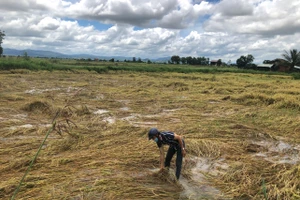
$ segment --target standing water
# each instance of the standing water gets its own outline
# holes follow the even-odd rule
[[[187,199],[196,200],[200,199],[219,200],[223,200],[225,199],[220,191],[216,188],[210,185],[204,174],[215,175],[216,175],[223,172],[220,171],[227,169],[228,165],[224,164],[222,159],[216,160],[211,160],[207,158],[202,158],[196,157],[191,159],[196,162],[196,166],[191,169],[191,179],[186,179],[188,178],[182,177],[180,178],[179,182],[182,186],[184,190],[182,191],[180,196],[180,200]]]

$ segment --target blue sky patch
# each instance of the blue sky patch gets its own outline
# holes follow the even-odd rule
[[[138,27],[134,27],[134,31],[144,30],[143,29],[145,28]]]
[[[97,21],[85,20],[77,20],[79,25],[85,27],[90,26],[94,26],[96,30],[100,30],[101,31],[106,30],[112,27],[114,25],[110,24],[104,24]]]

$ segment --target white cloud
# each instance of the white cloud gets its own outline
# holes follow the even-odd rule
[[[44,30],[49,30],[54,31],[59,28],[60,24],[60,20],[59,19],[55,19],[50,17],[46,17],[42,19],[37,23],[39,24],[33,25],[32,24],[32,29],[35,30],[41,31]]]
[[[199,4],[193,4],[188,0],[153,0],[144,2],[139,0],[101,0],[95,1],[83,0],[74,4],[66,9],[66,12],[69,17],[93,20],[97,20],[104,23],[122,24],[128,24],[141,27],[148,28],[156,27],[180,29],[193,24],[198,18],[200,16],[207,14],[212,6],[207,2],[203,1]]]
[[[254,34],[271,36],[274,35],[278,35],[293,34],[300,31],[300,20],[299,22],[300,14],[299,10],[300,8],[300,1],[295,0],[291,0],[287,4],[284,0],[263,1],[257,2],[251,6],[246,6],[248,2],[241,1],[237,2],[237,0],[223,0],[220,4],[216,6],[218,12],[213,15],[210,20],[206,22],[205,26],[205,30],[210,31],[222,31],[238,33],[245,34]],[[243,10],[247,9],[248,7],[252,9],[251,13]],[[237,5],[232,4],[232,10],[239,10],[237,11],[231,11],[229,2]],[[235,13],[236,12],[243,16],[236,16]],[[243,6],[238,5],[243,3]]]
[[[230,60],[234,62],[242,55],[253,54],[256,62],[261,62],[265,59],[280,57],[283,51],[293,48],[300,49],[300,1],[294,0],[287,2],[283,0],[228,0],[214,1],[192,0],[151,0],[147,1],[135,0],[56,0],[49,1],[26,0],[21,0],[16,3],[5,1],[0,1],[0,10],[2,14],[0,18],[0,29],[5,31],[6,37],[2,44],[4,48],[13,48],[22,49],[27,48],[36,49],[53,50],[65,53],[88,53],[100,55],[117,55],[143,57],[158,57],[175,55],[186,56],[205,56],[214,59]],[[109,28],[103,29],[98,29],[97,22],[101,27],[101,23],[110,24]],[[83,23],[85,19],[90,20],[91,24]]]
[[[223,0],[216,6],[216,10],[222,14],[222,16],[227,16],[231,17],[238,16],[252,15],[253,13],[254,5],[249,3],[249,1],[247,0]]]
[[[18,0],[17,3],[13,1],[0,1],[0,10],[16,12],[16,11],[27,12],[30,10],[47,10],[47,8],[44,4],[44,1],[30,0]]]
[[[136,0],[128,1],[130,0],[118,0],[120,1],[112,0],[100,0],[96,1],[82,0],[66,9],[67,14],[71,17],[76,18],[89,19],[96,20],[107,23],[119,23],[128,24],[146,27],[147,26],[151,26],[152,22],[156,20],[160,20],[164,15],[168,13],[175,8],[177,4],[175,0],[163,1],[155,0],[147,1],[147,2]]]
[[[191,1],[185,0],[181,0],[178,5],[178,9],[174,10],[168,14],[164,16],[160,22],[158,24],[159,26],[168,28],[181,29],[186,28],[192,26],[199,17],[207,14],[210,13],[210,9],[213,7],[208,3],[204,1],[203,0],[200,4],[196,4],[194,5],[189,2]]]

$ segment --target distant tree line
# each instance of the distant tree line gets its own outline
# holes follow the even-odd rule
[[[209,58],[203,57],[196,57],[198,58],[189,56],[187,57],[181,57],[177,55],[173,55],[171,58],[171,61],[170,59],[169,64],[180,64],[197,65],[209,65]]]
[[[298,67],[300,67],[300,52],[296,49],[292,49],[288,51],[285,50],[283,54],[281,55],[284,59],[279,58],[272,60],[265,60],[264,59],[263,64],[268,64],[272,66],[268,69],[274,71],[278,71],[289,72],[294,71],[297,69],[294,67],[298,65],[297,70],[300,70]],[[253,64],[254,58],[251,54],[246,55],[248,56],[242,56],[236,61],[237,65],[238,68],[251,69],[256,69],[260,66]]]
[[[143,63],[143,62],[140,57],[137,59],[135,58],[137,57],[133,57],[132,60],[126,60],[125,58],[124,62],[128,62],[139,63]]]

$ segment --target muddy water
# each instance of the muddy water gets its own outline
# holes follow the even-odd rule
[[[211,185],[207,179],[206,180],[205,174],[213,175],[217,175],[223,173],[223,171],[227,169],[228,165],[224,161],[223,159],[216,160],[212,160],[208,158],[191,157],[191,161],[196,162],[196,164],[191,170],[191,179],[186,179],[185,177],[181,177],[179,181],[183,188],[184,189],[180,195],[180,199],[187,199],[196,200],[201,199],[220,200],[227,199],[222,195],[221,191]]]
[[[35,127],[31,124],[23,124],[25,125],[16,126],[12,126],[8,129],[14,130],[19,129],[21,128],[22,130],[22,128],[27,129],[29,129]]]
[[[109,113],[109,111],[104,109],[100,109],[94,112],[93,113],[97,115],[101,115],[107,113]]]
[[[61,87],[53,88],[41,89],[35,88],[35,87],[29,90],[26,90],[25,93],[28,94],[39,94],[47,92],[56,91],[60,91],[64,90],[68,93],[78,90],[79,90],[79,88],[68,86],[70,87],[64,88],[59,88]]]
[[[164,116],[164,117],[168,116],[172,116],[172,114],[181,109],[163,109],[161,113],[149,115],[145,115],[134,113],[130,113],[128,116],[121,118],[118,119],[129,122],[132,125],[136,127],[149,127],[156,126],[159,124],[155,121],[153,121],[153,118],[158,118]],[[110,111],[105,109],[98,109],[93,112],[93,114],[102,116],[104,117],[102,121],[109,123],[107,124],[112,124],[116,122],[118,118],[111,116],[105,116],[105,114],[110,113]],[[118,100],[126,106],[120,108],[121,111],[128,111],[132,109],[126,105],[131,101],[127,100]],[[180,119],[175,118],[171,119],[175,122],[179,120]]]
[[[103,121],[104,121],[108,123],[109,124],[114,124],[116,121],[117,120],[113,117],[108,117],[102,120]]]
[[[263,141],[254,141],[251,143],[257,145],[259,150],[253,155],[258,158],[264,159],[275,164],[296,164],[300,163],[300,155],[299,157],[300,149],[300,145],[292,145],[287,143],[283,141],[265,140],[261,140]]]
[[[36,88],[29,90],[24,91],[26,92],[24,93],[31,94],[40,94],[46,92],[52,91],[61,90],[61,88],[57,88],[45,89],[34,89]]]
[[[180,183],[182,185],[184,189],[182,193],[181,192],[179,200],[189,199],[193,200],[204,199],[208,199],[212,200],[217,199],[222,199],[220,191],[215,188],[212,187],[204,184],[198,184],[192,183],[186,179],[185,178],[181,178]]]
[[[222,194],[221,191],[211,185],[209,181],[206,179],[205,174],[216,175],[224,172],[229,166],[223,161],[226,161],[222,159],[216,160],[212,160],[208,158],[193,157],[185,160],[183,162],[192,162],[197,164],[191,169],[191,178],[187,178],[183,176],[181,176],[178,182],[182,187],[182,191],[180,195],[179,200],[184,200],[188,199],[193,200],[205,199],[214,200],[226,200],[229,198],[225,198]],[[175,179],[175,170],[170,168],[169,172],[169,176]],[[159,169],[148,169],[153,173],[158,173]]]

